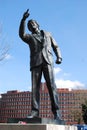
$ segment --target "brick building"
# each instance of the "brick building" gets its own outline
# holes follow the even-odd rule
[[[23,118],[27,117],[27,116],[31,111],[31,95],[32,93],[28,91],[21,92],[16,90],[12,91],[7,91],[7,93],[5,93],[1,94],[0,103],[0,122],[7,122],[7,119],[10,118]],[[71,91],[68,89],[63,88],[65,89],[57,89],[59,96],[60,105],[60,109],[62,117],[66,122],[68,124],[74,124],[78,123],[79,118],[81,121],[81,104],[87,97],[87,90],[71,90]],[[51,107],[49,94],[46,85],[46,83],[41,83],[40,96],[40,113],[39,115],[40,117],[53,118],[53,115],[51,111]]]

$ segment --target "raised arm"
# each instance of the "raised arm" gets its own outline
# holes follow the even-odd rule
[[[27,38],[27,34],[25,34],[25,21],[29,16],[30,15],[28,11],[30,10],[28,8],[26,12],[24,12],[23,17],[21,20],[19,28],[19,35],[22,40],[26,42]]]

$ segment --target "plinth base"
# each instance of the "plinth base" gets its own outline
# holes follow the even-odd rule
[[[44,125],[40,124],[28,124],[24,125],[20,124],[11,124],[13,123],[10,124],[0,123],[0,130],[77,130],[77,126],[71,126],[65,125],[61,125],[47,124],[42,124]]]
[[[29,123],[34,123],[47,124],[54,124],[65,125],[65,121],[61,120],[56,120],[48,118],[41,118],[37,117],[39,118],[9,118],[7,122],[8,123],[18,123],[22,121],[22,122]]]

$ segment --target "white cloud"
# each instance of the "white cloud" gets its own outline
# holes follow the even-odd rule
[[[53,69],[55,70],[54,71],[55,75],[62,71],[62,69],[58,67],[57,67]]]
[[[55,82],[58,88],[68,88],[68,89],[85,89],[85,84],[77,80],[72,81],[71,79],[69,79],[71,75],[70,73],[63,72],[63,70],[60,68],[59,67],[54,68],[55,77],[56,79],[55,79]],[[65,80],[64,78],[66,78],[67,77],[68,79]],[[57,78],[57,76],[62,78]],[[60,73],[60,75],[59,76],[57,74],[59,74]],[[62,76],[62,77],[61,76]]]
[[[5,54],[5,59],[8,60],[12,58],[13,57],[9,54]]]
[[[65,73],[62,75],[66,76],[70,76],[72,74],[68,73]]]
[[[59,79],[55,81],[56,84],[58,88],[62,88],[75,89],[84,89],[85,88],[85,84],[81,83],[81,82],[76,80],[76,81],[67,80],[61,79]]]
[[[0,93],[0,98],[2,98],[1,94]]]

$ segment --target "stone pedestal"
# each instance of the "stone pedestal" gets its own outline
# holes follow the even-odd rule
[[[16,123],[14,124],[10,123],[12,124],[7,123],[9,124],[2,123],[4,124],[0,123],[0,130],[77,130],[77,127],[75,126],[61,125],[47,124],[42,124],[44,125],[40,124],[28,124],[24,125],[20,124],[16,124]]]
[[[56,120],[48,118],[41,118],[37,117],[39,118],[9,118],[7,122],[8,123],[14,123],[23,122],[28,123],[32,123],[37,124],[35,123],[39,124],[37,123],[42,124],[54,124],[65,125],[65,122],[62,120]]]

